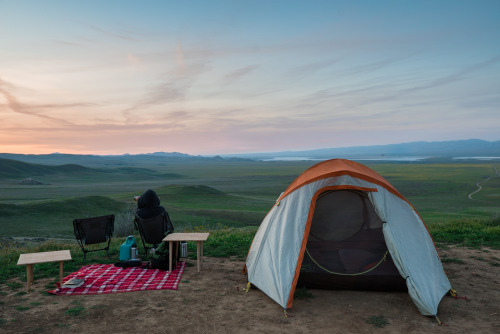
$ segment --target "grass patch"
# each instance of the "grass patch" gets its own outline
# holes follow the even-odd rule
[[[21,311],[25,311],[30,309],[30,307],[26,306],[18,306],[17,305],[16,310]]]
[[[55,281],[53,282],[48,283],[43,287],[46,289],[55,289],[53,288],[57,285],[55,284],[59,281]]]
[[[22,282],[26,282],[26,270],[24,266],[17,266],[17,261],[20,253],[26,253],[52,251],[69,249],[73,260],[65,263],[64,268],[65,274],[77,271],[80,267],[84,265],[82,251],[76,243],[69,243],[61,242],[47,241],[40,244],[29,244],[18,247],[14,244],[0,250],[0,284],[5,284],[13,291],[20,290],[25,285],[11,279],[16,277]],[[247,254],[257,228],[253,227],[247,228],[236,228],[224,230],[212,231],[208,229],[210,236],[204,244],[204,255],[214,257],[236,257],[243,260]],[[119,254],[120,246],[125,242],[125,238],[113,238],[110,247],[110,257],[108,258],[105,251],[92,253],[87,254],[87,264],[98,263],[102,263],[109,264],[117,262]],[[37,279],[49,277],[50,278],[58,277],[59,273],[59,265],[52,263],[43,263],[34,266],[34,277]],[[188,242],[189,255],[196,259],[196,242]],[[45,288],[53,288],[54,286],[49,283]],[[187,266],[195,266],[188,261]],[[135,235],[136,240],[140,240],[139,236]],[[202,231],[201,227],[198,231]]]
[[[98,305],[94,305],[90,307],[90,309],[95,310],[104,310],[108,309],[109,306],[104,304],[96,304]]]
[[[104,196],[85,196],[87,197],[69,198],[17,204],[0,204],[0,216],[7,217],[10,221],[18,223],[3,224],[0,233],[0,237],[15,236],[29,237],[72,238],[74,239],[73,232],[72,220],[76,218],[84,218],[109,214],[117,212],[121,212],[127,208],[126,203],[116,201]]]
[[[77,271],[84,264],[82,251],[76,243],[48,241],[38,244],[29,244],[18,246],[13,243],[6,247],[0,248],[0,284],[4,284],[14,291],[22,289],[26,280],[26,270],[24,266],[17,266],[17,261],[20,253],[42,252],[69,249],[73,260],[65,263],[64,268],[65,274]],[[478,247],[485,246],[500,249],[500,219],[490,220],[468,219],[461,219],[444,224],[433,224],[428,227],[436,243],[445,245],[454,244],[470,247]],[[198,226],[196,231],[200,232],[207,231],[211,233],[204,245],[204,256],[245,259],[256,231],[258,227],[232,228],[221,230],[213,230],[208,226]],[[106,257],[106,251],[89,253],[87,257],[87,264],[98,263],[110,264],[116,262],[118,258],[120,247],[125,241],[124,237],[113,237],[110,247],[110,257]],[[34,265],[34,275],[36,279],[48,277],[53,279],[59,275],[59,265],[52,263]],[[194,259],[196,258],[196,242],[188,242],[189,256]],[[444,257],[441,262],[463,264],[464,260]],[[491,265],[497,267],[499,261],[491,261]],[[139,236],[135,235],[136,240],[140,240]],[[187,266],[194,265],[188,261]]]
[[[16,290],[20,289],[23,285],[21,283],[17,282],[6,282],[5,284],[12,290]]]
[[[243,228],[241,229],[233,229],[210,232],[210,237],[203,243],[203,251],[204,255],[214,257],[229,257],[233,256],[242,257],[246,257],[257,228]],[[196,254],[196,242],[188,242],[188,249],[191,254]]]
[[[464,264],[466,263],[462,260],[457,258],[445,258],[447,257],[441,259],[442,264],[443,263],[451,263],[460,264]]]
[[[83,305],[79,305],[78,306],[78,302],[74,302],[74,304],[77,304],[75,307],[68,309],[65,312],[65,314],[70,316],[75,317],[80,316],[85,314],[85,307],[81,306]]]
[[[366,323],[371,324],[378,328],[382,328],[390,323],[383,315],[377,315],[379,316],[371,315],[366,321]]]
[[[435,241],[444,243],[453,244],[475,248],[479,248],[484,246],[493,248],[500,249],[500,218],[488,220],[480,219],[460,219],[441,224],[433,224],[428,227]]]
[[[79,246],[75,243],[51,241],[47,241],[37,244],[27,244],[19,246],[13,243],[7,248],[0,249],[0,266],[3,270],[0,270],[0,284],[4,283],[12,290],[18,290],[24,287],[26,283],[21,283],[14,281],[9,281],[9,279],[16,277],[22,282],[26,282],[26,270],[25,266],[18,266],[17,262],[20,254],[25,253],[44,252],[62,250],[70,250],[72,261],[68,261],[64,263],[64,275],[76,271],[84,265],[83,258],[83,254]],[[125,242],[125,238],[117,238],[113,237],[111,242],[108,259],[105,251],[101,251],[87,254],[87,264],[97,263],[106,264],[111,264],[117,262],[118,260],[120,246]],[[34,276],[35,280],[42,278],[52,278],[59,277],[59,266],[55,263],[41,263],[33,266]],[[56,281],[51,285],[47,284],[45,287],[54,288]],[[136,240],[140,240],[140,236],[135,235]]]
[[[72,308],[65,311],[65,314],[71,316],[75,317],[78,316],[83,315],[85,311],[85,308],[82,306],[77,306],[79,307]]]
[[[301,288],[297,288],[295,291],[294,295],[294,299],[310,299],[314,298],[314,296],[307,288],[303,287]]]

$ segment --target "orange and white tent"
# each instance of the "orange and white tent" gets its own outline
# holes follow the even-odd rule
[[[334,159],[321,162],[308,169],[289,185],[263,220],[253,240],[246,262],[246,267],[249,282],[265,293],[285,309],[292,307],[294,293],[301,275],[306,276],[305,263],[307,262],[320,271],[324,277],[343,277],[356,276],[357,281],[366,276],[374,277],[383,271],[387,257],[420,312],[424,315],[436,316],[439,303],[443,297],[452,288],[446,276],[432,239],[422,220],[412,206],[388,181],[371,169],[357,162],[341,159]],[[380,238],[367,237],[379,233]],[[370,279],[366,284],[372,284]]]

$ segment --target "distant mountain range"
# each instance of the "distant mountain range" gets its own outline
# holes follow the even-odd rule
[[[440,158],[475,157],[496,157],[500,159],[500,141],[491,142],[477,139],[434,142],[424,142],[424,141],[386,145],[360,146],[296,151],[288,151],[268,153],[238,154],[232,154],[222,155],[222,157],[235,157],[251,159],[296,158],[320,159],[343,158],[351,159],[370,158],[413,157]]]
[[[33,155],[0,153],[0,158],[9,159],[31,163],[51,165],[76,164],[84,166],[136,166],[136,164],[167,161],[172,162],[189,160],[203,162],[226,160],[252,159],[253,160],[290,158],[319,160],[336,158],[359,159],[388,159],[402,157],[418,157],[432,159],[444,159],[474,157],[495,157],[500,160],[500,141],[488,141],[476,139],[433,142],[416,142],[385,145],[363,146],[317,149],[313,150],[289,151],[266,153],[229,154],[210,156],[191,155],[177,152],[159,152],[133,155],[129,154],[117,155],[84,155],[55,153],[51,154]]]
[[[172,153],[160,152],[134,155],[129,154],[117,155],[90,155],[68,154],[57,153],[36,155],[34,154],[20,154],[0,153],[0,159],[8,159],[37,164],[52,165],[75,164],[90,167],[104,167],[108,166],[117,167],[125,167],[134,166],[151,163],[160,163],[163,161],[171,161],[198,160],[202,161],[222,159],[220,156],[214,157],[207,157],[195,156],[174,152]]]

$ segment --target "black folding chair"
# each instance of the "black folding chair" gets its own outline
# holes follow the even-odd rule
[[[112,235],[114,228],[115,215],[107,215],[105,216],[101,216],[88,218],[76,219],[73,220],[74,234],[84,254],[84,264],[86,261],[86,254],[90,252],[101,251],[105,250],[109,258],[109,248]],[[85,247],[91,245],[98,245],[93,247]],[[101,246],[97,244],[105,244]]]
[[[162,240],[168,233],[172,233],[174,230],[173,226],[167,212],[163,212],[162,214],[153,218],[149,219],[144,219],[135,214],[134,226],[136,230],[140,230],[139,231],[141,238],[143,244],[145,257],[148,257],[148,250],[159,247],[158,246],[162,241]]]

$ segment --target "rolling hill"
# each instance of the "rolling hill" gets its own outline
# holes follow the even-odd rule
[[[43,176],[55,174],[74,174],[99,173],[99,171],[88,168],[75,164],[68,164],[53,166],[42,165],[40,164],[28,163],[10,159],[6,159],[0,158],[0,179],[10,178],[23,178]]]

